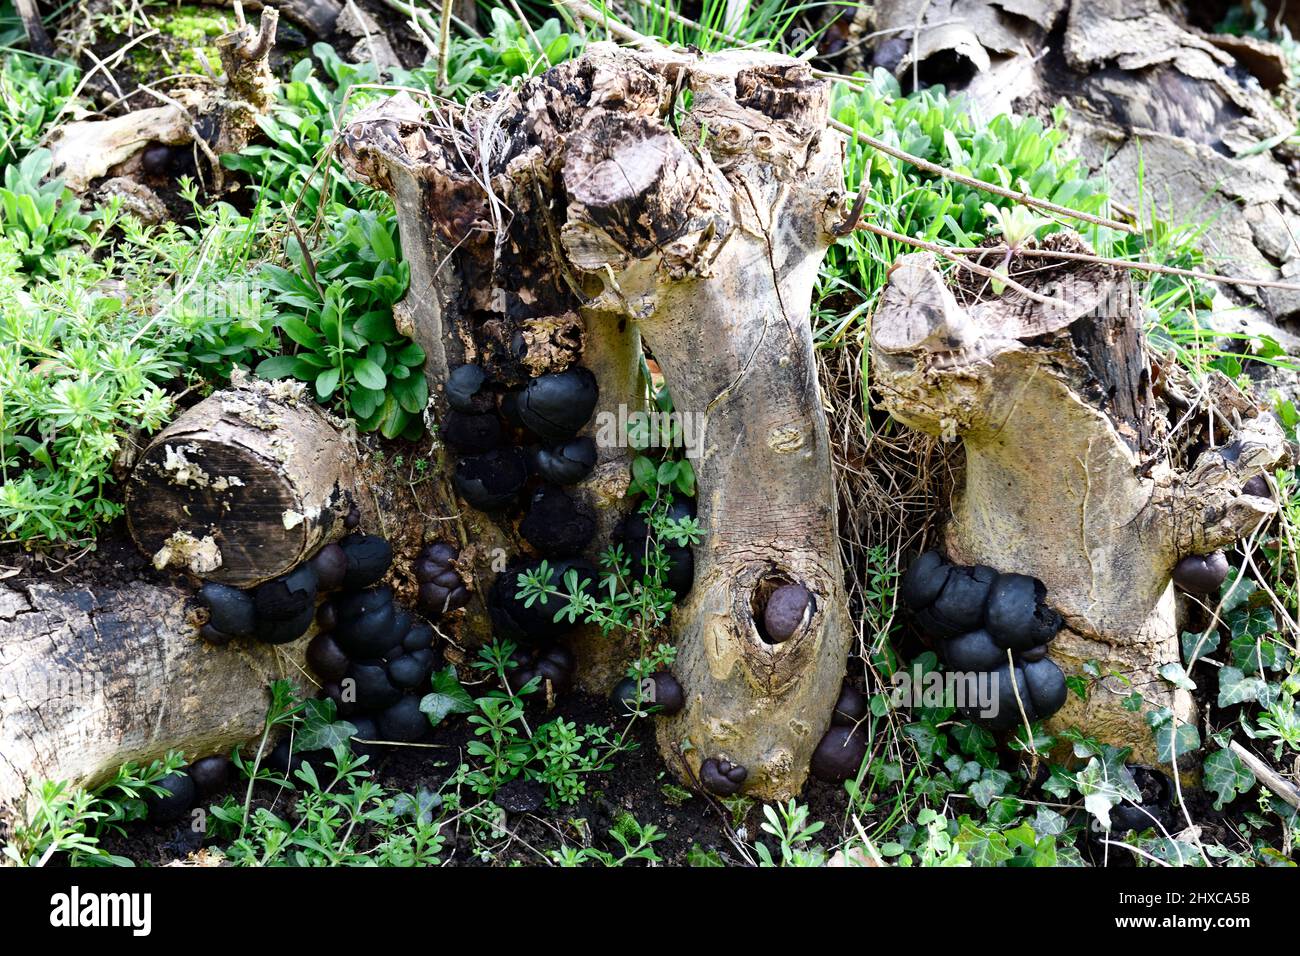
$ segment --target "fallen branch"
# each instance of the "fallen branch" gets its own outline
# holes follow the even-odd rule
[[[1229,748],[1247,767],[1261,783],[1294,808],[1300,809],[1300,790],[1273,770],[1268,764],[1234,740],[1230,743]]]

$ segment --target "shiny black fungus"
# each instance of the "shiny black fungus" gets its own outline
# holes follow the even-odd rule
[[[210,797],[226,789],[233,781],[233,765],[230,759],[223,755],[213,755],[196,760],[188,769],[188,774],[193,782],[198,796],[204,798]]]
[[[355,682],[355,704],[364,711],[370,712],[388,708],[397,702],[402,695],[401,690],[393,686],[388,676],[387,669],[384,664],[377,662],[355,663],[349,670],[348,677]]]
[[[536,491],[531,500],[528,512],[520,524],[520,534],[541,554],[552,558],[579,554],[593,538],[596,530],[595,519],[589,510],[583,507],[558,486],[546,485]]]
[[[616,685],[611,697],[617,711],[622,715],[635,714],[639,710],[643,712],[651,712],[657,715],[671,716],[681,711],[685,705],[684,692],[680,684],[672,674],[665,670],[653,674],[641,685],[639,695],[637,681],[632,677],[625,678]]]
[[[410,628],[402,640],[402,649],[408,653],[420,650],[431,649],[434,642],[434,633],[432,628],[428,623],[418,622]]]
[[[1019,653],[1018,658],[1021,662],[1028,663],[1042,660],[1047,657],[1048,651],[1048,645],[1037,645]]]
[[[725,759],[715,758],[708,758],[701,764],[699,777],[702,785],[711,792],[719,796],[732,796],[739,792],[748,774],[745,767],[733,764]]]
[[[597,460],[597,451],[593,438],[582,436],[549,448],[539,446],[532,455],[532,464],[535,472],[546,480],[559,485],[571,485],[580,482],[592,472]]]
[[[273,748],[267,758],[267,767],[291,780],[304,763],[310,763],[320,779],[332,779],[333,773],[326,764],[334,760],[333,752],[325,748],[309,751],[295,751],[291,749],[289,737],[285,737]]]
[[[989,589],[985,609],[985,629],[1002,648],[1018,651],[1046,643],[1054,638],[1062,623],[1060,615],[1046,604],[1046,588],[1040,580],[1025,574],[1000,574]]]
[[[355,716],[348,719],[356,731],[350,743],[353,753],[359,756],[375,756],[379,749],[375,744],[361,742],[365,741],[377,741],[381,739],[378,724],[374,719],[362,716]]]
[[[473,455],[483,453],[498,447],[502,442],[502,430],[498,417],[492,413],[484,413],[478,414],[453,411],[446,412],[439,423],[439,430],[444,440],[463,454]]]
[[[1272,499],[1273,495],[1272,490],[1266,478],[1260,474],[1247,480],[1242,487],[1242,494],[1269,499]]]
[[[338,621],[334,635],[339,647],[350,659],[363,660],[382,657],[401,642],[408,630],[400,629],[400,618],[392,603],[393,597],[391,588],[384,586],[350,594],[339,602]]]
[[[332,600],[325,600],[317,607],[315,619],[317,626],[320,631],[329,631],[333,630],[337,623],[337,607]]]
[[[527,480],[527,469],[522,452],[515,448],[499,448],[481,455],[457,460],[453,480],[457,491],[471,506],[482,511],[494,511],[502,509],[513,503]]]
[[[420,710],[420,697],[412,694],[404,696],[382,712],[377,719],[379,732],[383,740],[404,743],[418,742],[426,736],[430,729],[428,717]]]
[[[315,615],[315,608],[309,604],[295,617],[284,619],[275,619],[259,616],[255,626],[254,637],[262,643],[274,645],[289,643],[304,635],[311,626]]]
[[[1022,661],[1022,668],[1028,687],[1028,691],[1037,719],[1046,719],[1061,709],[1067,698],[1067,684],[1063,673],[1057,664],[1047,658],[1035,661]]]
[[[983,621],[985,605],[991,587],[998,576],[995,570],[986,566],[952,566],[939,594],[931,605],[916,613],[916,622],[922,632],[936,638],[955,637],[979,628]]]
[[[391,658],[387,664],[388,676],[391,683],[400,689],[411,690],[421,686],[429,680],[434,666],[434,656],[431,650],[425,649]]]
[[[1007,659],[1005,650],[997,645],[986,630],[981,629],[944,641],[943,648],[945,662],[949,670],[967,672],[989,671],[996,668]]]
[[[175,151],[173,147],[162,143],[152,143],[142,151],[141,158],[142,168],[147,175],[155,177],[168,176],[173,170],[175,158]]]
[[[454,546],[441,542],[436,542],[425,547],[417,558],[414,567],[415,576],[419,586],[417,599],[420,610],[435,621],[443,614],[464,606],[469,602],[469,593],[454,563],[459,553]]]
[[[811,773],[823,782],[837,783],[855,777],[867,752],[867,743],[865,735],[852,727],[832,726],[827,731],[813,752],[810,764]]]
[[[169,774],[156,781],[156,785],[164,790],[164,794],[148,793],[144,797],[150,819],[155,822],[166,823],[176,822],[184,817],[194,806],[197,799],[197,792],[194,782],[188,773],[180,770]]]
[[[516,407],[520,419],[527,428],[546,443],[558,443],[575,436],[591,417],[598,400],[598,386],[595,376],[587,368],[573,367],[563,372],[546,374],[531,380],[518,395]]]
[[[529,608],[517,595],[519,591],[518,577],[520,573],[537,571],[541,562],[526,562],[512,565],[498,576],[489,592],[488,603],[492,620],[497,636],[533,644],[542,643],[569,630],[573,625],[566,619],[554,621],[558,611],[568,603],[566,598],[554,596],[536,599]],[[576,571],[580,588],[584,583],[587,593],[593,593],[598,574],[592,564],[578,559],[563,559],[558,561],[548,561],[550,585],[566,595],[568,589],[564,577],[569,570]]]
[[[774,644],[789,640],[811,616],[814,610],[813,596],[803,584],[793,583],[781,586],[772,592],[764,609],[762,636],[767,643]]]
[[[361,519],[361,514],[359,508],[353,503],[344,519],[344,527],[348,530],[352,530],[359,526]]]
[[[837,700],[832,713],[831,723],[836,726],[853,726],[865,719],[868,713],[867,697],[846,681],[842,685],[841,692]]]
[[[1112,835],[1153,829],[1158,832],[1169,829],[1173,794],[1173,787],[1170,778],[1161,771],[1142,766],[1131,766],[1131,772],[1141,795],[1140,804],[1135,804],[1127,798],[1111,809],[1110,818]]]
[[[343,586],[348,568],[348,555],[338,543],[330,543],[321,548],[311,560],[311,565],[317,576],[319,590],[334,590]]]
[[[380,536],[363,534],[354,534],[344,537],[338,544],[347,556],[347,569],[342,584],[347,590],[356,590],[368,587],[378,582],[384,575],[392,563],[393,555],[392,547],[387,540]]]
[[[454,410],[465,413],[481,413],[491,410],[494,401],[491,391],[485,387],[487,380],[486,374],[481,367],[475,364],[464,364],[453,369],[448,376],[445,387],[448,405]]]
[[[223,646],[227,644],[232,640],[231,636],[217,629],[211,623],[205,623],[199,627],[199,634],[200,638],[210,645],[217,646]]]
[[[309,642],[306,651],[306,661],[313,674],[325,682],[338,682],[345,676],[351,662],[330,633],[319,633]]]
[[[318,585],[316,573],[309,564],[303,564],[288,573],[257,586],[252,595],[258,620],[283,621],[298,618],[306,608],[314,614]]]
[[[198,599],[209,611],[209,622],[213,628],[230,637],[247,637],[253,634],[255,619],[255,605],[252,597],[247,593],[233,587],[215,582],[207,582],[199,590]]]
[[[899,589],[900,598],[909,609],[918,611],[931,605],[942,591],[952,567],[937,551],[931,551],[923,554],[913,561],[902,578]]]
[[[1022,726],[1026,717],[1032,722],[1038,718],[1031,698],[1023,666],[1017,665],[1014,670],[1014,681],[1008,664],[1004,663],[991,672],[997,697],[993,703],[994,713],[987,715],[980,714],[978,718],[986,727],[995,730],[1006,730]],[[1024,717],[1020,712],[1023,705]]]
[[[1182,558],[1175,567],[1172,575],[1174,584],[1184,591],[1195,594],[1211,594],[1217,591],[1228,574],[1229,566],[1226,556],[1222,551],[1216,551],[1208,555],[1192,555]]]

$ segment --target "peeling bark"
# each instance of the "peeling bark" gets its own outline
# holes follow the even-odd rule
[[[1152,391],[1138,313],[1125,275],[1092,265],[1039,269],[1022,277],[1038,292],[1048,291],[1064,304],[1053,309],[1013,295],[961,304],[944,284],[928,252],[900,258],[873,322],[873,376],[883,407],[906,425],[965,444],[965,484],[955,496],[945,544],[953,560],[1039,577],[1066,623],[1050,654],[1068,675],[1095,659],[1105,674],[1122,673],[1130,684],[1108,676],[1083,702],[1072,695],[1052,726],[1076,726],[1106,742],[1132,747],[1138,762],[1155,763],[1154,741],[1141,713],[1120,706],[1134,689],[1144,695],[1144,710],[1170,706],[1182,723],[1194,719],[1190,696],[1159,677],[1160,666],[1180,660],[1171,572],[1179,558],[1227,546],[1277,511],[1274,501],[1242,493],[1244,482],[1286,460],[1289,451],[1275,418],[1258,410],[1236,429],[1241,454],[1234,461],[1209,451],[1186,473],[1174,469],[1163,441],[1166,419]]]

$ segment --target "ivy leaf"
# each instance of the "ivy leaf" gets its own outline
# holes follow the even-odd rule
[[[1219,670],[1218,703],[1220,707],[1232,706],[1253,700],[1266,707],[1271,703],[1272,693],[1266,681],[1257,675],[1248,677],[1237,667],[1226,665]]]
[[[1157,746],[1158,758],[1163,763],[1172,764],[1176,758],[1199,749],[1202,745],[1198,729],[1194,725],[1184,723],[1175,725],[1174,721],[1170,720],[1152,729]]]
[[[1183,666],[1176,662],[1171,661],[1161,666],[1158,672],[1162,678],[1177,687],[1190,691],[1196,689],[1196,684],[1188,676]]]
[[[1011,777],[1009,773],[1000,769],[989,769],[984,771],[979,781],[972,784],[969,791],[970,795],[981,808],[987,810],[994,799],[1002,795],[1011,781]]]
[[[1196,661],[1206,657],[1219,648],[1221,638],[1216,628],[1204,636],[1196,632],[1184,631],[1181,636],[1182,657],[1188,670],[1192,668]]]
[[[1215,794],[1214,808],[1221,811],[1226,804],[1248,791],[1255,783],[1255,776],[1239,757],[1229,749],[1223,749],[1214,752],[1207,757],[1203,765],[1203,776],[1205,787]]]
[[[432,692],[421,699],[420,710],[428,716],[432,726],[436,726],[451,713],[471,713],[474,709],[473,699],[459,682],[454,665],[449,665],[442,671],[436,671],[432,677]]]

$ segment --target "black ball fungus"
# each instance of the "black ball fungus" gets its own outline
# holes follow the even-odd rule
[[[1229,566],[1226,556],[1223,551],[1217,551],[1203,556],[1192,555],[1182,558],[1175,567],[1172,575],[1175,585],[1187,592],[1195,594],[1211,594],[1217,591],[1228,574]]]
[[[763,613],[764,630],[762,635],[766,642],[773,644],[781,643],[791,638],[803,624],[810,619],[814,609],[813,595],[802,584],[792,583],[777,588],[769,597]]]
[[[197,799],[197,792],[194,782],[188,773],[180,770],[169,774],[156,781],[156,785],[163,789],[164,793],[148,793],[144,797],[150,819],[156,822],[168,823],[180,820],[193,808]]]
[[[348,678],[354,681],[356,705],[364,711],[375,711],[385,709],[395,704],[402,695],[401,691],[393,685],[389,679],[386,666],[381,663],[354,663],[348,672]]]
[[[342,539],[338,544],[347,556],[347,569],[341,586],[349,590],[356,590],[368,587],[376,583],[384,576],[391,564],[393,557],[393,551],[388,541],[380,536],[363,534],[352,534]]]
[[[985,610],[985,629],[1002,648],[1022,651],[1034,646],[1044,644],[1054,638],[1062,623],[1060,615],[1046,604],[1046,588],[1040,580],[1026,575],[1010,573],[998,575],[988,592]]]
[[[143,150],[141,156],[141,163],[143,171],[149,176],[158,177],[166,176],[172,172],[174,161],[174,151],[171,146],[161,143],[153,143]]]
[[[1273,497],[1272,490],[1266,478],[1260,474],[1247,480],[1242,487],[1242,494],[1269,499]]]
[[[350,665],[348,658],[330,633],[319,633],[309,643],[306,650],[306,662],[314,674],[324,682],[338,682],[345,676]]]
[[[932,551],[923,554],[913,561],[901,581],[899,591],[900,596],[906,606],[913,611],[918,611],[931,605],[942,591],[952,567],[938,552]]]
[[[334,590],[343,586],[348,568],[348,555],[338,543],[330,543],[321,548],[311,560],[311,565],[317,576],[319,590]]]
[[[866,736],[852,727],[832,726],[827,731],[813,752],[810,764],[811,771],[815,777],[826,782],[835,783],[844,781],[856,775],[867,752]]]
[[[986,566],[952,566],[939,594],[931,605],[916,612],[916,622],[923,632],[937,638],[950,638],[978,629],[982,624],[986,601],[991,587],[998,576],[995,570]]]
[[[559,485],[570,485],[578,483],[588,476],[594,468],[597,460],[597,449],[591,437],[582,436],[549,448],[543,447],[537,448],[532,458],[533,469],[544,479]]]
[[[404,651],[409,652],[432,648],[434,640],[434,633],[432,628],[428,623],[419,622],[411,627],[402,640],[402,647]]]
[[[487,377],[483,369],[475,364],[463,364],[450,371],[446,381],[445,388],[448,405],[454,410],[464,413],[482,413],[490,410],[493,403],[492,391],[484,387],[487,383]]]
[[[744,767],[719,758],[708,758],[700,766],[700,782],[709,791],[720,796],[731,796],[739,792],[748,774]]]
[[[986,630],[981,629],[945,641],[943,647],[945,662],[950,670],[972,672],[993,670],[1006,660],[1005,650],[998,645]]]
[[[406,695],[382,712],[377,721],[382,740],[405,743],[416,742],[424,738],[430,729],[429,719],[420,709],[420,697],[416,695]]]
[[[288,643],[304,635],[310,627],[315,616],[315,608],[309,604],[295,617],[286,619],[258,618],[255,626],[254,637],[264,643],[274,645]]]
[[[257,586],[252,595],[258,620],[285,621],[299,618],[305,609],[314,614],[318,583],[316,573],[309,564],[303,564],[288,573]]]
[[[433,664],[433,656],[431,651],[417,651],[390,659],[387,666],[389,680],[396,687],[407,690],[415,689],[425,683],[431,675]]]
[[[527,562],[510,566],[497,577],[489,593],[488,604],[494,626],[499,636],[522,642],[536,644],[562,634],[572,626],[567,620],[555,621],[556,613],[567,604],[567,599],[554,596],[536,599],[529,607],[517,596],[519,589],[518,578],[520,573],[539,571],[540,562]],[[549,584],[564,594],[568,592],[564,579],[569,570],[577,571],[578,585],[591,594],[598,576],[595,569],[587,562],[576,558],[547,562],[550,571]]]
[[[566,556],[580,553],[595,535],[596,525],[593,515],[557,486],[547,485],[539,489],[532,498],[528,512],[520,524],[520,533],[539,553],[548,556]]]
[[[215,628],[209,623],[204,623],[199,630],[199,635],[202,640],[214,646],[223,646],[232,640],[231,636]]]
[[[522,452],[515,448],[499,448],[482,455],[460,459],[456,464],[453,481],[457,491],[471,506],[483,511],[495,511],[504,508],[513,502],[527,480],[527,469]]]
[[[398,614],[393,605],[393,595],[390,587],[384,586],[347,595],[338,604],[338,623],[334,632],[336,641],[345,654],[354,659],[369,659],[380,658],[402,641],[408,630],[397,630]]]
[[[995,712],[987,716],[981,714],[978,719],[992,730],[1006,730],[1023,725],[1024,719],[1021,714],[1021,706],[1024,710],[1024,714],[1031,722],[1037,719],[1036,714],[1023,667],[1018,664],[1014,669],[1014,675],[1008,664],[1004,663],[991,672],[995,681],[996,697]]]
[[[1028,687],[1028,694],[1038,719],[1044,719],[1051,716],[1061,709],[1067,699],[1067,686],[1063,672],[1052,660],[1045,658],[1037,661],[1022,661],[1022,668]]]
[[[559,443],[573,437],[590,419],[598,400],[598,386],[595,376],[586,368],[574,367],[562,372],[545,374],[530,381],[518,395],[516,407],[519,418],[527,428],[547,443]]]
[[[317,607],[315,620],[318,628],[322,631],[331,631],[337,626],[337,607],[332,600],[325,600]]]
[[[868,713],[867,697],[846,681],[842,685],[841,692],[837,700],[832,713],[831,723],[836,726],[853,726],[865,719]]]
[[[253,634],[255,623],[255,602],[249,594],[236,588],[215,582],[207,582],[199,590],[198,599],[209,611],[209,622],[214,629],[229,637],[248,637]]]
[[[358,716],[348,719],[356,729],[350,744],[353,753],[359,756],[375,756],[380,748],[371,743],[363,743],[363,741],[376,741],[381,739],[378,725],[376,721],[368,717]]]
[[[230,759],[223,755],[213,755],[195,761],[188,769],[188,773],[194,785],[198,796],[205,798],[215,795],[229,786],[233,777],[233,765]]]

